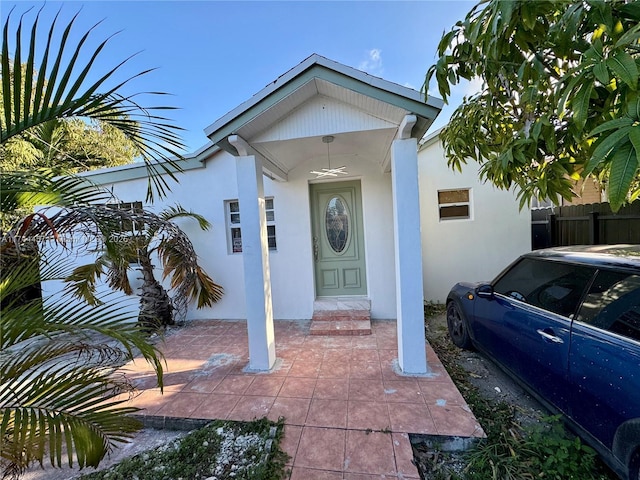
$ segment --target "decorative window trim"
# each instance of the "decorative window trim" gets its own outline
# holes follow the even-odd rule
[[[461,220],[466,221],[473,220],[472,201],[472,188],[458,188],[456,189],[443,189],[437,191],[438,207],[438,216],[440,222],[447,221]]]
[[[224,200],[224,202],[227,242],[229,254],[242,254],[242,249],[241,231],[242,227],[240,203],[237,199]],[[277,251],[276,232],[275,213],[273,197],[265,197],[265,205],[267,225],[267,239],[270,251]]]

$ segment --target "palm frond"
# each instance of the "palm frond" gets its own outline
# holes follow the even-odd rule
[[[84,178],[72,175],[58,176],[58,172],[50,169],[40,169],[31,171],[0,171],[0,211],[4,213],[20,209],[31,209],[36,206],[56,205],[60,206],[98,202],[105,202],[112,199],[113,195]]]
[[[181,205],[177,204],[178,205],[166,207],[159,215],[160,218],[165,221],[170,221],[174,220],[178,218],[188,218],[196,220],[203,231],[207,231],[211,226],[210,222],[203,216],[192,211],[185,210]]]
[[[104,73],[95,72],[96,61],[107,45],[111,37],[104,40],[90,50],[87,44],[95,26],[86,31],[75,44],[70,39],[78,13],[65,26],[59,40],[55,42],[59,12],[50,26],[40,65],[36,69],[35,60],[36,41],[39,31],[39,11],[35,16],[25,50],[29,51],[24,65],[22,51],[22,30],[24,15],[20,18],[15,33],[15,48],[12,65],[10,60],[9,47],[12,15],[11,11],[4,24],[1,62],[4,112],[0,137],[0,143],[4,144],[8,140],[42,123],[61,118],[86,117],[104,122],[119,130],[135,145],[146,165],[150,176],[146,200],[153,200],[154,189],[161,198],[170,189],[167,178],[176,181],[175,173],[182,171],[179,162],[184,146],[181,139],[182,129],[158,113],[175,108],[168,106],[143,106],[136,97],[144,96],[156,97],[165,95],[158,92],[144,92],[134,95],[123,96],[118,93],[131,82],[153,71],[149,69],[121,80],[116,80],[123,66],[134,57],[128,57]],[[88,84],[87,79],[96,77],[96,82]],[[80,58],[90,58],[82,65]]]
[[[71,263],[63,257],[46,257],[41,271],[33,267],[40,259],[19,257],[12,269],[3,268],[0,286],[0,412],[0,472],[8,474],[19,472],[35,461],[42,463],[47,455],[52,465],[61,466],[64,457],[71,464],[75,455],[80,466],[95,466],[118,443],[125,441],[140,425],[128,415],[136,410],[124,405],[134,388],[126,377],[112,374],[119,364],[133,359],[138,351],[152,366],[162,387],[162,356],[148,341],[134,319],[127,315],[122,303],[107,295],[99,296],[100,304],[95,307],[77,302],[70,302],[63,296],[58,299],[45,299],[46,309],[37,301],[18,304],[6,300],[7,296],[37,281],[68,277]]]

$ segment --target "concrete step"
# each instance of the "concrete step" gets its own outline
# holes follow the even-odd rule
[[[362,305],[358,305],[359,309],[345,309],[344,307],[339,309],[330,309],[324,308],[315,310],[312,319],[310,330],[310,335],[367,335],[371,334],[370,310],[361,309]]]

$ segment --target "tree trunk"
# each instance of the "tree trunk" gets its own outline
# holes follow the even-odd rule
[[[167,292],[159,282],[155,278],[153,271],[153,266],[148,252],[146,248],[140,250],[139,257],[140,269],[143,275],[143,285],[141,286],[140,309],[138,321],[145,329],[156,330],[174,324],[173,313],[173,306],[170,298]]]

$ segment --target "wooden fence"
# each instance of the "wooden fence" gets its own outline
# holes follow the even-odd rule
[[[604,203],[542,208],[532,210],[532,248],[537,249],[556,246],[629,243],[640,244],[640,200],[623,207],[617,213],[613,213],[608,203]]]

